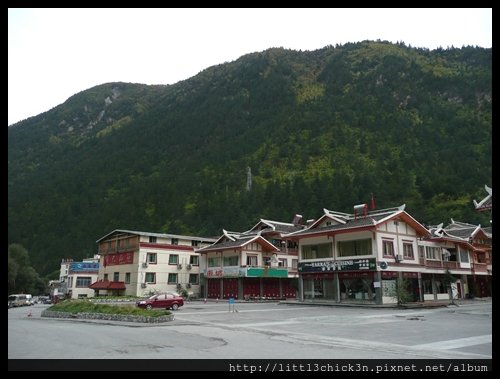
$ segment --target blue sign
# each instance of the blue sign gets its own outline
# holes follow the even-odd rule
[[[235,299],[233,298],[229,298],[229,304],[235,304]]]
[[[99,263],[87,262],[74,262],[70,264],[69,271],[74,272],[95,272],[97,273],[99,269]]]

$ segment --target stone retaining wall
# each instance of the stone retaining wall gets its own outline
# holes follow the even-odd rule
[[[174,315],[172,314],[164,316],[156,317],[147,316],[127,315],[112,314],[96,313],[80,313],[58,312],[54,311],[44,310],[41,314],[42,317],[63,318],[83,319],[98,320],[124,321],[129,322],[152,323],[161,323],[174,320]]]

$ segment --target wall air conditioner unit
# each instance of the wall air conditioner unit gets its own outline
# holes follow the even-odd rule
[[[148,267],[148,263],[147,262],[143,262],[142,265],[143,268],[147,268]]]
[[[190,264],[188,264],[187,267],[188,270],[192,268],[192,265]]]
[[[146,288],[147,286],[147,284],[145,283],[141,283],[141,288]]]
[[[177,267],[178,269],[182,269],[182,264],[178,264]]]
[[[191,284],[189,283],[187,283],[186,286],[186,288],[191,288]]]
[[[401,262],[403,260],[403,256],[401,254],[397,254],[395,257],[396,262]]]

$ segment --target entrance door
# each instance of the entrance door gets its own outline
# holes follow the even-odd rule
[[[322,298],[323,296],[323,280],[319,279],[315,279],[314,282],[314,298]]]

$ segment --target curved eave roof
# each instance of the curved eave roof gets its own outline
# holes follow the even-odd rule
[[[260,244],[263,248],[264,252],[265,251],[279,252],[281,250],[259,235],[255,236],[250,237],[237,239],[236,241],[227,241],[220,243],[215,244],[196,250],[197,252],[202,253],[214,251],[221,251],[225,250],[242,248],[248,244],[254,242]]]

